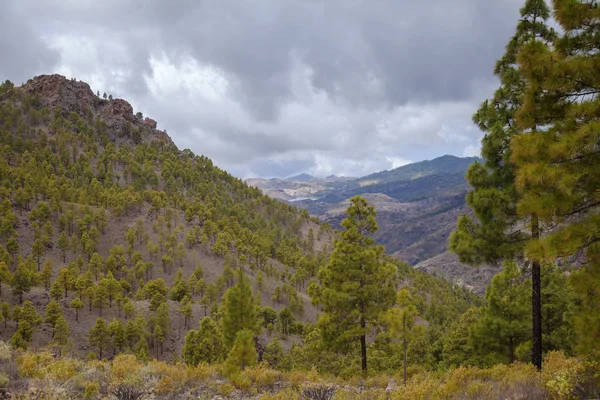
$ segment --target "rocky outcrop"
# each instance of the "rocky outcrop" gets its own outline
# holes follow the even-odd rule
[[[28,95],[37,95],[42,106],[51,108],[60,107],[67,114],[74,112],[83,117],[95,109],[98,98],[94,94],[88,84],[84,82],[73,80],[69,80],[63,76],[55,74],[56,75],[41,75],[29,80],[22,88]]]
[[[63,111],[63,115],[67,117],[73,112],[91,122],[91,118],[100,117],[106,124],[109,131],[119,135],[128,134],[137,130],[144,139],[165,141],[169,145],[174,145],[170,137],[163,131],[157,130],[157,124],[155,120],[148,118],[141,120],[135,117],[131,104],[122,99],[105,100],[95,95],[87,83],[73,79],[68,79],[61,75],[55,74],[53,75],[40,75],[30,80],[20,88],[29,95],[37,96],[42,107],[47,107],[51,109],[58,107]]]

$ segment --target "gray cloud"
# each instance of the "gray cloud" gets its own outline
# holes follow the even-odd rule
[[[317,174],[362,174],[393,167],[406,160],[415,161],[448,153],[460,155],[476,152],[481,133],[474,128],[470,119],[478,104],[493,91],[495,81],[490,71],[515,27],[521,0],[432,0],[427,2],[346,0],[170,1],[153,0],[47,1],[22,0],[0,4],[0,22],[26,16],[26,23],[15,24],[25,46],[9,47],[15,40],[0,38],[0,50],[12,55],[12,62],[0,68],[0,73],[18,81],[19,74],[56,71],[88,81],[94,88],[130,100],[136,109],[158,120],[178,145],[212,157],[218,165],[240,176],[285,176],[302,171]]]
[[[22,13],[11,1],[0,3],[0,54],[2,54],[2,62],[0,62],[0,79],[10,78],[18,84],[54,66],[59,59],[59,53],[49,49],[39,35],[28,22],[26,14]]]

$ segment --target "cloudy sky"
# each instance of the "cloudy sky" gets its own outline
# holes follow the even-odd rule
[[[129,101],[136,110],[158,121],[159,128],[167,131],[178,146],[211,157],[217,165],[240,177],[286,177],[303,171],[320,177],[332,174],[357,176],[447,154],[460,156],[478,154],[481,134],[470,120],[479,103],[492,93],[497,83],[492,74],[494,61],[500,57],[515,27],[523,0],[170,0],[4,0],[0,2],[0,80],[9,79],[18,84],[40,73],[58,73],[88,82],[94,91],[107,92]]]

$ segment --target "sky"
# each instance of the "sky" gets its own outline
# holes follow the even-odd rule
[[[461,156],[478,156],[482,134],[470,119],[480,103],[492,94],[498,83],[492,72],[515,28],[523,0],[170,0],[5,0],[0,2],[0,78],[19,84],[36,75],[57,73],[89,83],[93,90],[128,100],[136,111],[156,120],[159,128],[167,131],[179,148],[210,157],[216,165],[239,177],[286,177],[303,172],[316,176],[340,175],[359,176],[446,154]]]

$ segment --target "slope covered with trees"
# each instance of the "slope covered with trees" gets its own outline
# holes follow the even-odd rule
[[[28,398],[138,398],[209,397],[284,399],[378,398],[383,399],[532,398],[549,399],[597,398],[600,393],[598,326],[598,91],[598,44],[599,8],[595,1],[555,0],[552,5],[562,33],[547,31],[543,23],[550,11],[542,0],[526,0],[516,34],[498,68],[503,86],[475,117],[485,129],[486,164],[475,165],[468,173],[475,189],[468,199],[476,218],[462,218],[451,245],[467,262],[503,261],[504,269],[494,277],[483,299],[465,289],[419,271],[391,257],[374,241],[377,213],[364,197],[352,197],[339,233],[299,210],[268,198],[212,165],[208,158],[177,150],[167,135],[121,100],[96,97],[84,84],[55,76],[38,77],[17,89],[8,81],[0,86],[0,134],[2,140],[0,226],[0,333],[7,342],[0,340],[0,393]]]
[[[0,271],[3,300],[7,302],[3,317],[7,326],[18,327],[17,332],[6,329],[1,334],[26,348],[32,337],[47,330],[36,320],[24,321],[16,308],[32,304],[39,310],[51,299],[58,308],[58,313],[75,318],[71,335],[80,350],[86,349],[88,330],[93,328],[94,336],[90,343],[95,352],[102,353],[106,347],[121,349],[128,343],[132,348],[143,338],[153,348],[158,347],[170,357],[182,347],[186,328],[208,314],[218,315],[221,296],[235,281],[235,270],[239,268],[249,276],[256,291],[256,301],[277,310],[288,306],[295,318],[314,318],[314,311],[302,291],[328,255],[331,229],[292,206],[271,199],[213,165],[207,157],[194,155],[190,150],[179,151],[167,135],[156,129],[156,122],[134,113],[128,103],[119,99],[105,100],[93,94],[87,84],[55,76],[39,76],[18,88],[7,82],[0,86],[0,140],[3,156],[0,162],[1,206]],[[51,338],[41,335],[35,345],[45,345]],[[57,325],[54,319],[45,321],[51,326]]]

